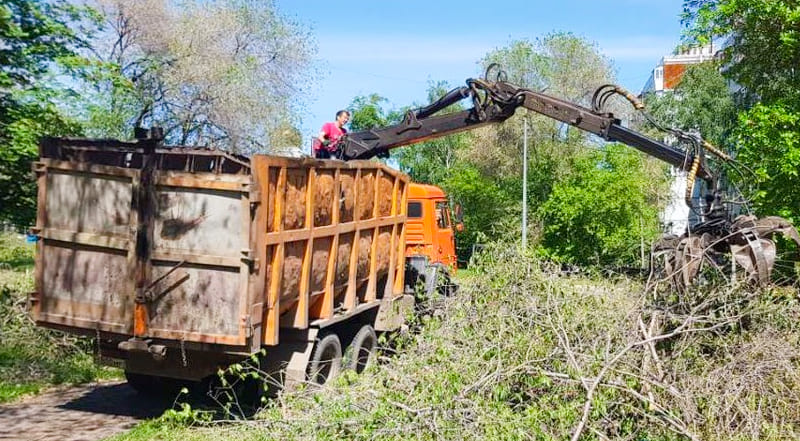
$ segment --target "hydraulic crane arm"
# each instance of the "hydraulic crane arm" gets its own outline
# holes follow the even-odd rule
[[[403,121],[397,125],[353,133],[346,136],[340,146],[340,158],[345,159],[366,159],[387,154],[391,149],[412,144],[494,123],[500,123],[511,117],[519,106],[594,134],[608,141],[626,144],[683,170],[690,171],[694,168],[697,176],[708,181],[713,178],[704,166],[702,157],[697,162],[693,154],[682,151],[627,128],[611,113],[601,111],[599,106],[594,110],[529,89],[518,87],[505,81],[490,81],[482,79],[469,79],[466,86],[454,89],[439,100],[428,106],[407,113]],[[606,100],[609,93],[623,95],[636,106],[641,106],[634,98],[619,88],[605,86],[596,92],[594,102]],[[474,106],[468,110],[437,116],[432,116],[445,108],[465,98],[471,98]]]
[[[487,79],[490,65],[485,79],[469,79],[466,86],[454,89],[437,101],[425,107],[407,113],[403,121],[393,126],[348,134],[339,145],[339,158],[344,159],[365,159],[386,154],[391,149],[507,120],[521,107],[596,135],[608,141],[621,142],[688,172],[685,199],[692,210],[695,178],[699,177],[710,183],[703,198],[707,208],[695,211],[704,220],[692,226],[680,237],[668,236],[654,245],[654,259],[664,259],[663,273],[681,290],[698,278],[704,260],[709,260],[709,268],[720,268],[719,263],[725,252],[730,252],[734,269],[737,265],[743,268],[748,281],[760,284],[768,284],[776,254],[772,236],[780,232],[800,245],[800,236],[788,220],[773,216],[761,219],[746,216],[731,220],[715,178],[706,166],[706,154],[711,154],[739,169],[733,158],[696,135],[676,129],[662,127],[643,110],[643,105],[631,94],[614,85],[601,86],[594,94],[590,108],[508,83],[503,73],[499,71],[494,82]],[[623,126],[613,114],[603,110],[606,100],[615,95],[622,95],[655,127],[674,136],[689,148],[685,151],[665,144]],[[469,97],[473,105],[470,109],[454,113],[438,115],[444,108]]]

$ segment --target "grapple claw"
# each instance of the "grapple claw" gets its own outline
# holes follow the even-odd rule
[[[772,239],[775,233],[780,233],[800,246],[800,236],[792,223],[782,217],[770,216],[760,219],[750,215],[738,216],[728,227],[696,235],[687,233],[680,237],[667,236],[657,241],[653,248],[653,257],[659,256],[663,266],[665,278],[671,281],[678,289],[682,290],[697,282],[698,277],[706,264],[715,267],[719,273],[724,274],[724,266],[719,263],[732,260],[730,279],[735,279],[735,268],[737,264],[745,272],[747,282],[759,286],[765,286],[770,283],[777,255],[777,247]],[[732,256],[727,259],[723,258],[728,252]]]

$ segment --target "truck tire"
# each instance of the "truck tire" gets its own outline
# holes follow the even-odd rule
[[[318,340],[314,346],[308,368],[307,377],[310,382],[320,385],[326,384],[339,373],[341,368],[342,356],[342,350],[341,343],[337,335],[332,333],[326,335]]]
[[[361,327],[354,337],[346,352],[346,357],[343,368],[354,371],[359,374],[363,372],[373,359],[377,348],[377,336],[372,325],[367,324]]]

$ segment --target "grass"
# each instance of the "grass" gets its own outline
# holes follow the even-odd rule
[[[118,378],[122,375],[118,370],[100,366],[95,361],[91,339],[73,337],[62,333],[37,327],[30,316],[27,305],[27,296],[34,288],[33,276],[34,246],[17,235],[3,234],[0,238],[0,403],[14,401],[22,396],[34,394],[52,385],[85,383],[101,379]]]

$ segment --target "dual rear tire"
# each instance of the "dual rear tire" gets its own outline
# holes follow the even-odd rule
[[[367,324],[361,327],[343,352],[341,341],[338,335],[334,333],[329,333],[321,337],[314,346],[307,371],[307,378],[309,382],[319,385],[325,385],[332,381],[342,370],[351,370],[359,374],[363,372],[375,356],[377,345],[377,336],[374,329],[371,325]]]

